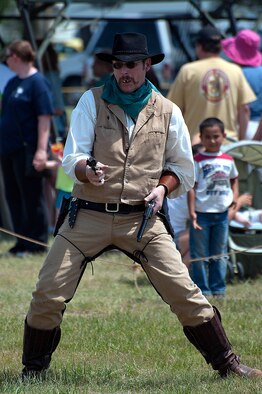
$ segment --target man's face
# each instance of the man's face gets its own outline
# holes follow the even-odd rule
[[[121,91],[125,93],[131,93],[138,89],[144,82],[146,73],[150,68],[151,64],[151,60],[150,58],[143,61],[129,62],[123,62],[115,60],[114,59],[112,63],[114,71],[114,75]]]

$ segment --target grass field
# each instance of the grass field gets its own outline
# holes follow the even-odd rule
[[[262,393],[262,381],[254,381],[232,376],[225,380],[220,379],[185,337],[176,316],[171,313],[168,306],[160,299],[143,274],[138,276],[138,289],[134,283],[132,261],[120,253],[109,253],[94,262],[94,276],[90,265],[87,269],[74,298],[67,308],[62,325],[62,339],[58,348],[53,357],[51,366],[44,380],[24,383],[20,380],[23,327],[23,323],[43,258],[39,256],[24,259],[14,258],[1,258],[0,285],[0,325],[1,352],[0,361],[0,393],[56,394],[101,393],[125,394],[130,393],[171,394],[208,393],[213,394]],[[224,326],[235,350],[247,364],[262,368],[262,338],[261,334],[262,320],[261,305],[262,277],[255,280],[237,283],[228,286],[226,299],[215,303],[222,313]],[[0,244],[0,252],[4,252],[11,246],[11,242],[3,240]]]

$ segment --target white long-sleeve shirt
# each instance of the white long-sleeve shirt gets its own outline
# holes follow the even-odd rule
[[[89,158],[93,149],[95,135],[96,115],[96,107],[94,97],[92,91],[88,89],[82,96],[72,113],[70,127],[64,151],[63,161],[62,164],[65,172],[77,183],[82,183],[76,178],[75,171],[76,163],[81,160],[85,160]],[[173,198],[191,189],[194,184],[194,167],[190,140],[188,130],[181,113],[180,109],[173,103],[173,110],[169,128],[165,152],[165,161],[164,170],[169,170],[176,174],[180,181],[180,186],[169,196]],[[131,140],[135,124],[131,118],[126,113],[126,123],[130,138]]]

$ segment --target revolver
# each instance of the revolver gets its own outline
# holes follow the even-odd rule
[[[152,217],[153,213],[153,210],[155,205],[155,201],[153,200],[151,200],[146,207],[143,216],[143,220],[139,229],[137,236],[137,241],[140,242],[143,236],[145,229],[147,225],[148,220]]]
[[[97,167],[96,169],[97,163],[97,162],[95,158],[91,156],[90,155],[89,159],[86,160],[86,165],[89,165],[94,172],[96,173]]]

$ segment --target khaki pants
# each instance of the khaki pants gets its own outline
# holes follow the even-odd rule
[[[175,313],[183,326],[195,326],[210,320],[214,315],[213,309],[198,287],[193,283],[176,247],[160,218],[155,216],[150,219],[141,242],[137,242],[136,236],[142,220],[142,213],[120,215],[116,214],[100,213],[95,211],[80,209],[73,230],[69,227],[67,218],[59,231],[40,271],[38,283],[34,292],[27,318],[28,324],[32,327],[42,329],[51,329],[60,325],[65,307],[65,302],[72,298],[83,273],[84,267],[82,263],[85,256],[93,257],[110,244],[133,255],[136,250],[143,251],[145,258],[143,258],[142,265],[150,281],[165,302],[170,305],[171,310]]]

